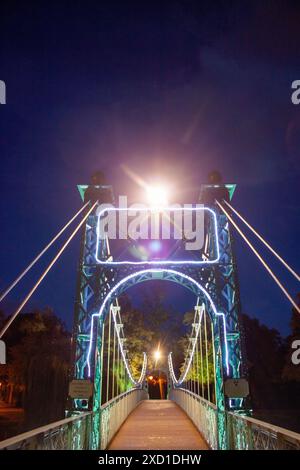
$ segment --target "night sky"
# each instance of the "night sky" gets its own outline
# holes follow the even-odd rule
[[[0,106],[1,216],[0,291],[7,285],[82,204],[75,185],[88,183],[93,172],[101,168],[117,194],[129,194],[131,201],[140,200],[140,190],[124,172],[123,164],[149,180],[167,181],[172,189],[172,202],[196,202],[201,182],[205,182],[210,169],[220,169],[226,182],[238,183],[233,203],[299,273],[300,232],[299,209],[300,106],[291,103],[291,82],[300,78],[300,4],[286,1],[267,2],[129,2],[54,1],[32,2],[0,2],[0,79],[7,83],[7,104]],[[242,241],[236,240],[243,311],[288,334],[291,306]],[[72,322],[79,243],[77,237],[39,289],[25,310],[49,305],[71,326]],[[40,272],[56,251],[58,244],[2,306],[8,314],[25,295]],[[271,264],[294,297],[299,290],[299,284],[275,261]],[[183,296],[180,304],[185,311]]]

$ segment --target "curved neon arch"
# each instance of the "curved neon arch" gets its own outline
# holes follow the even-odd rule
[[[87,358],[88,376],[90,377],[91,373],[90,358],[92,348],[93,340],[93,334],[94,318],[99,317],[99,318],[103,317],[107,308],[111,303],[114,298],[118,296],[117,292],[120,287],[124,284],[131,280],[144,274],[165,274],[163,273],[173,274],[188,281],[195,286],[196,286],[199,291],[202,292],[209,302],[212,308],[214,315],[222,317],[223,322],[225,346],[225,361],[228,374],[229,368],[228,347],[227,342],[226,327],[225,314],[221,312],[218,312],[216,307],[211,297],[205,288],[198,282],[191,277],[185,274],[178,271],[172,269],[166,268],[159,269],[149,268],[131,274],[125,277],[114,286],[108,293],[104,299],[98,313],[92,315],[89,346]],[[151,278],[146,280],[152,280]]]
[[[113,317],[114,325],[118,342],[120,349],[121,354],[129,377],[132,383],[136,386],[137,386],[143,382],[145,376],[147,364],[147,356],[145,352],[143,354],[143,361],[142,370],[139,379],[137,380],[134,379],[130,370],[130,368],[126,357],[124,351],[120,336],[119,330],[115,327],[117,326],[116,321],[116,316],[114,311],[111,307]]]
[[[175,384],[180,385],[184,382],[187,375],[189,371],[191,366],[192,360],[195,350],[196,341],[195,341],[192,348],[192,353],[191,353],[186,367],[184,372],[182,374],[178,380],[177,379],[174,372],[172,357],[172,352],[169,353],[168,357],[168,361],[169,369],[172,379]],[[201,321],[204,311],[204,306],[202,303],[201,313],[198,312],[198,316],[199,318],[198,322],[196,335],[195,340],[197,340],[199,334]]]

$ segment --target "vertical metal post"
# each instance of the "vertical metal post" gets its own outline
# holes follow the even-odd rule
[[[208,353],[207,334],[206,314],[206,313],[205,309],[203,314],[204,316],[204,325],[205,341],[205,345],[206,363],[206,369],[207,391],[208,401],[210,401],[210,385],[209,368]]]
[[[113,364],[112,375],[113,373],[112,380],[112,398],[116,397],[115,396],[115,364],[116,356],[115,352],[116,340],[116,333],[115,329],[116,327],[115,322],[113,322]]]
[[[214,377],[214,381],[215,401],[215,405],[217,402],[217,398],[216,379],[216,362],[215,349],[215,345],[214,330],[213,321],[211,321],[211,337],[213,352],[213,365]]]
[[[203,356],[202,339],[202,320],[203,316],[202,314],[200,321],[200,332],[199,336],[200,346],[200,354],[201,372],[201,389],[202,397],[205,398],[204,395],[204,382],[203,365]]]
[[[214,324],[215,336],[214,334],[216,357],[216,393],[217,413],[218,435],[218,449],[227,449],[227,433],[226,426],[225,403],[224,392],[223,359],[223,352],[224,340],[222,320],[218,317],[213,318]]]
[[[103,364],[104,335],[104,323],[102,318],[98,321],[97,335],[95,356],[94,379],[94,386],[93,407],[92,430],[92,439],[91,446],[93,450],[97,450],[100,448],[101,436],[101,412],[102,390]]]
[[[108,316],[109,314],[108,325],[108,350],[107,355],[108,353],[107,362],[107,373],[106,392],[106,402],[109,401],[109,392],[110,374],[110,351],[111,333],[111,317],[112,313],[111,312],[111,307],[109,310]]]
[[[199,371],[199,349],[198,342],[198,338],[197,336],[196,347],[196,362],[197,380],[197,394],[200,395],[200,388]],[[198,327],[199,329],[200,327],[200,323]]]

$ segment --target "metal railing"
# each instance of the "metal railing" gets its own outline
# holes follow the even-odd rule
[[[146,391],[140,388],[135,388],[123,393],[117,397],[104,404],[101,408],[101,441],[100,448],[105,449],[128,416],[134,409],[140,401],[148,398],[148,395]]]
[[[228,448],[234,450],[300,450],[300,434],[288,430],[253,418],[239,415],[239,414],[228,412],[227,418]]]
[[[227,449],[234,450],[300,450],[300,434],[259,420],[232,412],[226,412]],[[169,397],[177,403],[186,413],[194,423],[209,445],[211,449],[218,449],[217,409],[215,405],[188,390],[181,388],[175,388],[170,391]]]
[[[0,443],[0,449],[15,450],[82,450],[89,449],[90,432],[91,428],[92,416],[92,412],[88,412],[82,414],[46,425],[5,440]]]
[[[92,426],[92,413],[88,412],[47,425],[5,440],[0,443],[0,450],[86,450],[90,448],[90,438]],[[227,428],[227,448],[234,450],[300,450],[300,434],[253,418],[244,416],[231,412],[226,412]],[[211,449],[218,449],[217,417],[217,409],[215,405],[188,390],[180,388],[170,390],[169,398],[177,403],[188,415],[205,439]],[[101,409],[101,441],[100,448],[105,449],[128,416],[141,400],[149,398],[147,392],[140,388],[135,388],[122,394],[106,403]]]
[[[49,424],[7,439],[0,442],[0,450],[86,450],[90,449],[91,439],[92,420],[93,416],[92,412],[88,412]],[[105,404],[101,409],[101,441],[100,448],[105,449],[127,417],[133,410],[141,400],[148,398],[148,394],[142,389],[136,388],[123,393]]]
[[[231,412],[226,412],[227,436],[227,448],[233,450],[300,450],[300,434],[253,418],[244,416]],[[170,389],[169,398],[177,403],[186,413],[206,440],[212,450],[218,449],[217,406],[210,402],[190,391],[182,388]]]
[[[188,390],[181,388],[170,389],[169,398],[177,403],[186,413],[193,422],[205,439],[210,448],[214,450],[218,448],[217,415],[217,407],[213,404],[205,399]]]

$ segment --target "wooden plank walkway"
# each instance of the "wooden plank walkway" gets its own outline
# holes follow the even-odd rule
[[[181,408],[175,402],[168,400],[146,400],[141,402],[133,412],[129,416],[110,443],[107,449],[114,450],[193,450],[199,449],[200,450],[209,449],[205,441],[192,422]]]

